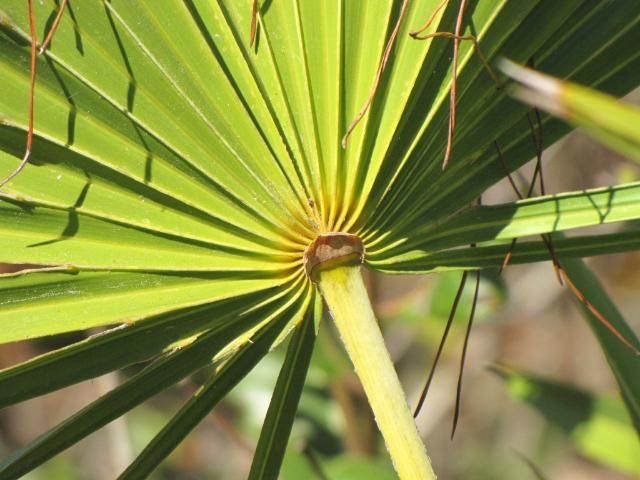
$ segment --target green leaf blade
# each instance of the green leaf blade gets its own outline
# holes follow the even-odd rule
[[[175,351],[170,355],[161,358],[125,382],[38,438],[0,463],[0,476],[7,478],[17,478],[33,469],[52,457],[164,389],[174,384],[199,368],[213,361],[214,357],[230,345],[244,333],[249,332],[257,326],[272,319],[282,313],[284,301],[254,309],[248,309],[234,320],[207,331],[185,347]]]
[[[127,469],[122,474],[119,479],[130,479],[145,478],[163,461],[188,434],[215,406],[269,351],[284,327],[298,315],[304,314],[304,310],[308,308],[308,303],[303,307],[297,305],[297,312],[291,308],[287,311],[280,313],[279,318],[272,320],[271,324],[265,326],[254,335],[251,340],[229,359],[211,379],[204,384],[201,388],[180,410],[165,427],[161,430]]]
[[[570,82],[564,82],[530,70],[522,68],[507,62],[504,68],[525,86],[515,89],[514,94],[528,103],[532,103],[584,129],[604,144],[635,161],[640,162],[640,134],[636,127],[640,122],[640,109],[621,102],[614,98]],[[635,40],[640,42],[640,36]]]
[[[322,304],[319,296],[316,296],[313,310],[309,310],[306,317],[298,326],[296,331],[293,335],[280,373],[275,387],[256,449],[248,478],[252,480],[271,478],[277,478],[280,470],[307,372],[311,358],[316,334],[315,331],[322,316]]]
[[[121,272],[95,272],[61,273],[55,272],[31,273],[0,277],[0,300],[2,308],[0,343],[8,342],[126,322],[133,323],[142,318],[232,298],[245,293],[265,291],[279,285],[271,280],[234,280],[194,275],[184,276]]]

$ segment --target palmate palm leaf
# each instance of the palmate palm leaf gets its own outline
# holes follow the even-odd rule
[[[252,367],[295,328],[252,472],[254,478],[275,478],[301,389],[322,310],[318,291],[303,269],[303,252],[320,232],[350,232],[364,240],[367,267],[382,271],[419,273],[500,266],[512,238],[640,218],[640,184],[631,184],[493,206],[468,206],[482,192],[506,176],[493,144],[498,140],[512,171],[533,157],[527,107],[509,98],[494,82],[469,41],[461,43],[457,88],[457,122],[451,159],[443,172],[442,161],[447,139],[452,46],[450,40],[417,41],[408,36],[438,7],[439,0],[410,1],[395,44],[370,108],[342,148],[342,135],[367,99],[386,44],[401,11],[401,1],[268,1],[260,5],[255,45],[250,47],[251,1],[169,0],[157,1],[89,0],[69,3],[49,51],[38,59],[35,138],[31,164],[0,191],[0,262],[34,264],[34,268],[0,281],[0,341],[7,342],[104,326],[125,325],[0,372],[0,405],[5,406],[136,363],[157,359],[126,382],[2,463],[0,478],[17,477],[201,367],[215,362],[219,369],[125,474],[135,479],[152,470]],[[470,2],[463,29],[477,36],[483,53],[492,63],[502,55],[524,65],[533,57],[537,69],[621,96],[640,83],[639,6],[626,0],[598,1],[507,0]],[[23,154],[30,75],[28,13],[24,0],[5,0],[0,7],[0,177],[15,169]],[[583,242],[556,240],[556,250],[562,259],[638,248],[637,234],[621,233],[592,236]],[[543,242],[526,242],[513,251],[512,263],[548,259]],[[41,37],[55,16],[57,2],[35,2],[36,30]],[[437,31],[452,31],[459,7],[455,1],[436,16]],[[570,130],[568,126],[550,117],[542,117],[547,145]],[[624,385],[626,376],[620,364],[631,353],[611,342],[617,379]],[[622,387],[628,403],[638,402],[639,387]],[[615,325],[634,341],[620,317]]]

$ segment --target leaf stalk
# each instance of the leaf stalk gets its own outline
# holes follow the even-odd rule
[[[319,284],[322,294],[348,353],[362,384],[397,473],[401,480],[427,480],[436,478],[424,445],[419,435],[400,383],[387,350],[362,279],[359,266],[343,266],[321,271]]]

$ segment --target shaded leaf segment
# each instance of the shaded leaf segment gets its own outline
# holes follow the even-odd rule
[[[503,266],[505,257],[508,252],[512,252],[510,262],[514,264],[538,262],[551,260],[549,255],[548,246],[545,242],[538,241],[519,242],[516,248],[511,250],[510,244],[482,246],[441,251],[431,253],[420,250],[412,251],[397,257],[393,263],[377,262],[371,260],[371,265],[378,270],[388,273],[432,273],[453,270],[471,270],[487,268],[499,269]],[[564,258],[573,258],[631,251],[637,250],[640,246],[640,231],[636,229],[631,231],[612,234],[582,236],[566,239],[553,239],[554,249],[558,256]]]
[[[53,136],[66,140],[72,132],[72,147],[90,149],[98,161],[104,157],[107,141],[112,140],[108,162],[120,162],[111,166],[144,180],[146,157],[151,155],[151,170],[146,176],[153,178],[155,165],[176,162],[161,153],[156,158],[153,148],[145,145],[146,133],[164,143],[167,148],[229,195],[239,197],[267,221],[280,222],[273,214],[291,204],[289,184],[275,170],[267,172],[269,162],[255,161],[268,152],[243,104],[221,66],[209,52],[196,26],[184,5],[166,1],[162,24],[152,16],[161,10],[144,3],[138,4],[94,1],[88,3],[72,15],[66,16],[61,23],[49,55],[52,68],[40,77],[42,95],[51,95],[39,104],[49,104],[56,99],[61,108],[56,111],[63,118],[74,112],[73,133],[68,122],[59,123],[54,115],[43,116],[38,126],[45,134],[49,125]],[[26,15],[26,10],[16,3],[8,6],[7,16],[18,24]],[[19,78],[23,71],[17,70],[15,62],[4,62],[8,74],[16,77],[12,83],[17,93],[20,89]],[[118,158],[112,154],[127,145],[140,152],[140,162],[133,162],[132,154]],[[77,25],[82,26],[80,50],[74,31]],[[102,141],[97,138],[96,128],[104,133]],[[84,119],[91,124],[92,128],[82,128]],[[88,116],[85,112],[92,106],[98,107]],[[230,119],[235,117],[234,129],[229,128]],[[44,23],[46,15],[35,15]],[[96,143],[92,146],[88,143],[92,136]],[[144,81],[137,81],[137,75],[144,76]],[[99,62],[109,67],[96,68]],[[204,89],[204,71],[208,89]],[[243,131],[243,139],[237,137]]]
[[[250,338],[257,329],[268,333],[257,333],[262,338],[266,336],[270,341],[269,346],[276,340],[275,335],[290,322],[300,320],[309,303],[308,295],[298,295],[292,299],[255,309],[250,309],[230,321],[224,322],[200,335],[187,345],[157,360],[127,381],[83,409],[53,429],[38,438],[0,463],[0,474],[6,478],[17,478],[40,464],[136,406],[160,391],[174,384],[199,368],[208,364],[228,346],[245,333]],[[261,341],[261,347],[265,346]]]
[[[72,210],[66,211],[41,207],[16,206],[3,202],[0,206],[0,247],[3,251],[2,260],[9,263],[27,263],[49,265],[65,265],[84,269],[186,271],[256,272],[263,271],[274,273],[285,271],[295,263],[288,256],[269,257],[243,252],[230,248],[214,248],[200,242],[189,242],[184,239],[158,234],[78,214]]]
[[[0,340],[7,342],[125,322],[132,323],[149,316],[212,303],[225,299],[232,299],[247,293],[273,291],[279,282],[260,280],[236,280],[205,275],[199,276],[118,272],[91,272],[69,273],[48,272],[44,273],[34,273],[1,278],[0,285],[2,311]]]
[[[633,183],[616,186],[535,198],[499,205],[476,206],[465,209],[440,223],[428,223],[420,230],[415,230],[412,235],[385,250],[379,251],[374,248],[368,250],[368,260],[378,265],[391,264],[421,255],[426,259],[429,254],[452,247],[458,247],[472,243],[495,242],[504,242],[512,239],[544,233],[549,233],[589,226],[636,219],[640,218],[640,184]]]
[[[322,304],[320,296],[316,295],[315,304],[293,334],[289,344],[288,350],[275,387],[256,449],[248,479],[274,478],[278,476],[302,391],[305,379],[310,362],[317,329],[322,318]]]
[[[288,323],[291,312],[284,312],[279,317],[253,335],[250,341],[243,346],[220,366],[218,370],[194,395],[179,411],[172,419],[154,438],[119,478],[124,479],[133,479],[144,478],[176,448],[184,439],[231,389],[251,371],[255,366],[269,351],[276,341],[282,329]],[[306,297],[305,308],[308,312],[310,297]],[[302,322],[303,327],[310,322]]]
[[[270,292],[236,296],[232,299],[216,302],[203,306],[182,309],[176,312],[150,316],[132,325],[125,325],[91,336],[85,340],[34,358],[10,368],[0,371],[0,405],[5,406],[27,399],[149,359],[180,345],[183,341],[208,330],[215,329],[232,322],[234,317],[245,314],[247,304],[267,302]]]
[[[446,216],[471,203],[476,196],[506,174],[491,143],[496,139],[504,149],[504,155],[510,170],[514,170],[533,156],[529,126],[525,117],[526,109],[504,97],[504,91],[491,92],[492,83],[479,61],[469,55],[468,64],[461,62],[458,86],[458,118],[451,162],[444,173],[439,165],[447,135],[438,134],[446,124],[446,113],[441,107],[425,125],[425,133],[405,152],[412,139],[396,131],[391,147],[395,149],[388,159],[388,168],[377,175],[378,186],[372,191],[372,195],[384,195],[379,202],[369,197],[369,212],[361,221],[364,231],[360,234],[371,252],[376,242],[387,244],[394,239],[411,236],[414,230],[430,222]],[[637,36],[638,7],[616,2],[610,5],[570,2],[554,5],[549,2],[506,2],[511,17],[518,15],[522,22],[509,24],[515,31],[505,31],[502,38],[495,40],[501,45],[500,53],[524,63],[533,55],[539,68],[563,77],[570,76],[602,89],[623,94],[638,83],[638,52],[630,51],[624,42]],[[562,123],[544,117],[545,143],[549,144],[569,130]],[[596,26],[598,17],[606,12],[614,16],[620,30],[613,32],[608,26],[600,31]],[[526,33],[533,27],[538,32],[548,33],[554,40],[536,45],[537,39]],[[420,126],[420,114],[406,112],[406,125]],[[499,33],[500,13],[507,14],[505,9],[493,17],[496,27],[487,29],[486,36]],[[486,54],[491,48],[479,27],[480,46]],[[424,110],[432,101],[423,96],[414,108]],[[472,63],[477,65],[476,74],[465,80]],[[592,45],[592,49],[585,47],[575,51],[576,44]],[[398,158],[405,158],[402,163],[398,169]],[[470,7],[469,13],[474,19],[474,9]],[[600,70],[608,62],[611,67]],[[625,21],[622,17],[625,13],[629,16]],[[433,134],[426,135],[430,128]]]

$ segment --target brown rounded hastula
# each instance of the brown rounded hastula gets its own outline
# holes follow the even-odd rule
[[[358,236],[351,234],[339,232],[329,232],[317,236],[311,244],[305,249],[304,256],[304,267],[307,274],[313,281],[317,280],[318,272],[339,266],[348,265],[357,265],[363,263],[365,253],[363,244]]]

